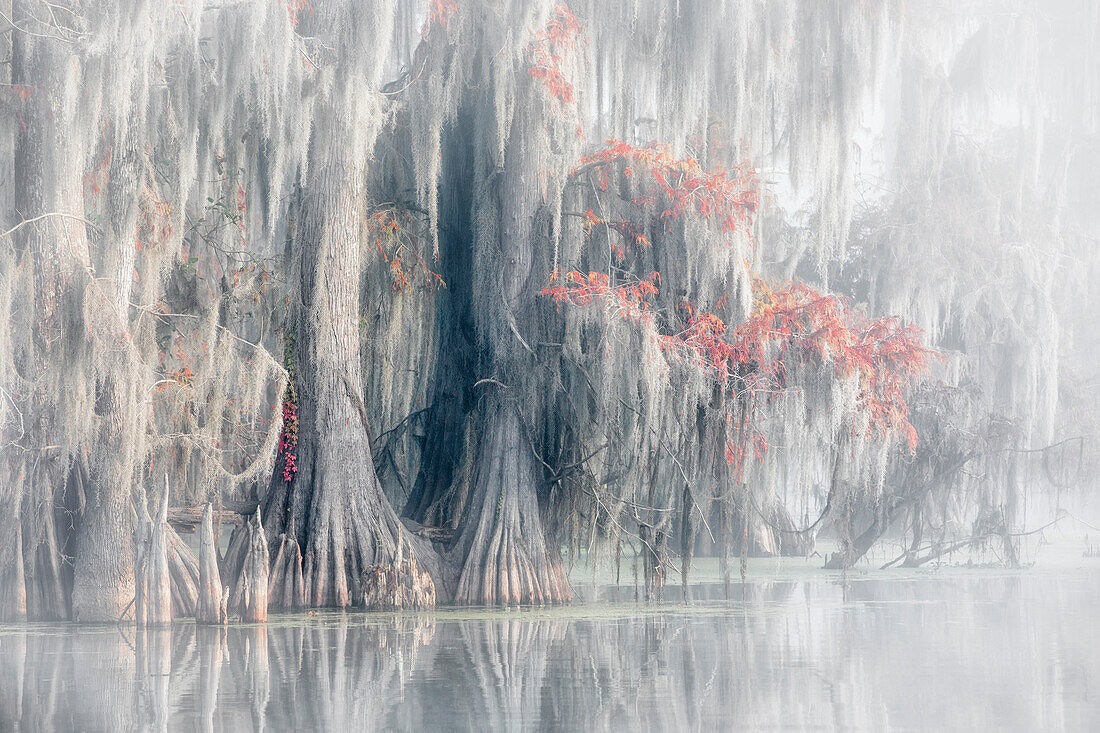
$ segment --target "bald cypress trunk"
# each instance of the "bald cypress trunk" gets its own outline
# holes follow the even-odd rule
[[[84,622],[112,622],[130,616],[129,608],[135,593],[134,574],[134,514],[130,491],[135,478],[131,469],[132,436],[127,434],[132,427],[121,421],[120,415],[137,400],[137,385],[112,380],[103,386],[100,398],[105,402],[103,414],[105,431],[104,440],[93,460],[90,491],[87,496],[84,514],[77,535],[72,602],[72,620]]]
[[[516,407],[505,399],[491,397],[486,399],[487,406],[472,418],[479,421],[478,442],[468,498],[451,555],[462,567],[454,598],[455,603],[497,605],[560,603],[571,600],[571,592],[557,547],[547,542],[543,532],[536,489],[540,474]]]
[[[445,153],[442,163],[439,210],[442,224],[439,234],[440,263],[447,287],[437,291],[436,326],[441,335],[434,368],[431,404],[427,417],[419,470],[402,514],[421,524],[456,529],[466,497],[460,492],[451,492],[452,486],[465,487],[456,474],[464,455],[464,437],[476,397],[471,375],[476,373],[477,357],[472,319],[474,262],[471,253],[473,230],[473,151],[466,134],[473,120],[468,109],[462,109],[454,128],[444,131]]]
[[[109,137],[112,162],[110,180],[105,193],[108,219],[94,263],[98,269],[94,281],[87,272],[82,304],[87,342],[85,360],[89,360],[94,381],[93,431],[89,436],[89,482],[83,519],[77,534],[77,550],[74,562],[73,619],[88,622],[116,621],[128,614],[134,594],[134,485],[141,481],[149,414],[146,396],[150,374],[142,352],[152,346],[139,320],[131,322],[130,313],[136,275],[139,238],[149,234],[135,222],[144,184],[143,137],[139,129],[133,129],[124,138],[114,133]],[[138,504],[144,504],[144,491],[138,492]]]
[[[7,597],[0,612],[6,618],[23,617],[52,619],[68,617],[72,581],[71,567],[62,563],[62,554],[72,554],[72,519],[57,516],[61,507],[83,509],[84,468],[78,455],[75,466],[65,452],[66,421],[79,420],[81,416],[62,413],[60,404],[80,386],[72,376],[81,372],[83,325],[80,307],[84,281],[79,269],[89,262],[89,242],[83,221],[82,152],[74,143],[72,111],[65,108],[66,75],[74,72],[79,61],[65,42],[32,32],[44,29],[27,3],[17,0],[12,5],[13,21],[30,32],[12,33],[12,82],[21,92],[15,128],[14,209],[25,223],[13,237],[18,258],[30,258],[33,271],[33,354],[18,367],[24,377],[42,385],[34,396],[33,414],[27,415],[26,452],[19,458],[20,466],[12,466],[2,491],[6,491],[3,562]]]
[[[297,298],[292,312],[293,344],[291,351],[297,421],[296,440],[291,450],[280,456],[261,506],[266,533],[276,544],[273,555],[294,553],[293,542],[301,551],[301,581],[284,568],[276,573],[270,596],[286,606],[347,607],[364,603],[364,576],[381,571],[407,573],[406,561],[415,558],[422,568],[438,569],[437,557],[428,542],[408,532],[385,497],[375,471],[361,391],[361,362],[359,354],[359,265],[364,203],[363,170],[344,153],[352,133],[341,119],[315,132],[312,146],[318,161],[301,193],[300,219],[293,245],[293,275]],[[242,539],[235,537],[226,564],[240,568]],[[431,579],[417,574],[417,583],[435,586]]]
[[[461,569],[454,600],[460,604],[564,603],[572,599],[557,545],[545,536],[538,496],[543,474],[537,459],[533,426],[524,423],[535,413],[531,392],[545,387],[537,382],[537,357],[523,335],[533,333],[532,318],[537,291],[536,266],[541,242],[534,223],[544,202],[539,188],[537,155],[524,143],[535,109],[519,105],[512,119],[500,168],[489,159],[478,159],[474,166],[474,235],[469,266],[473,276],[470,309],[482,386],[467,430],[465,452],[472,460],[465,475],[456,476],[452,490],[464,497],[461,517],[450,556]],[[519,98],[530,101],[530,85],[521,84]],[[473,126],[488,129],[485,118],[474,115]],[[492,219],[491,225],[477,219]]]

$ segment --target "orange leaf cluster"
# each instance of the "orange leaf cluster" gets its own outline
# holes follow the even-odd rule
[[[371,215],[367,222],[368,230],[375,236],[375,246],[379,254],[389,266],[391,273],[393,290],[399,292],[407,290],[416,276],[422,274],[425,282],[433,289],[446,285],[439,272],[432,269],[418,250],[419,241],[416,237],[412,226],[402,224],[399,216],[409,214],[396,210],[384,210]],[[407,265],[407,261],[412,261],[411,267]]]
[[[551,19],[542,31],[535,35],[531,50],[533,64],[528,69],[529,74],[543,85],[551,95],[563,104],[572,104],[575,99],[573,85],[566,77],[561,69],[565,54],[585,39],[583,27],[567,6],[557,5],[554,10]]]
[[[290,22],[295,28],[299,24],[302,12],[307,10],[312,16],[313,8],[309,0],[283,0],[283,4]]]
[[[668,206],[655,214],[658,219],[677,219],[686,211],[694,211],[707,220],[716,222],[723,232],[747,231],[760,204],[760,192],[754,169],[743,167],[712,172],[704,170],[695,158],[680,159],[673,156],[666,146],[655,145],[640,147],[610,138],[604,149],[583,157],[577,170],[589,166],[596,166],[600,173],[600,187],[607,191],[609,183],[609,168],[612,163],[621,163],[624,176],[633,178],[639,171],[655,184],[666,200]],[[648,207],[656,205],[652,198],[635,198],[634,203]]]
[[[645,279],[630,282],[620,285],[611,285],[610,279],[606,273],[591,272],[586,275],[575,270],[566,274],[561,284],[553,284],[556,280],[556,273],[552,277],[552,285],[541,291],[540,295],[551,298],[561,310],[562,305],[587,306],[595,301],[609,302],[617,307],[628,320],[635,323],[647,325],[651,324],[653,311],[650,299],[658,293],[659,275],[655,272]]]
[[[750,318],[732,330],[714,313],[697,311],[691,303],[681,303],[681,318],[687,321],[679,333],[655,335],[661,349],[674,357],[690,359],[723,383],[734,383],[754,399],[758,395],[768,399],[790,387],[788,366],[798,361],[814,360],[831,365],[838,377],[859,377],[859,404],[868,418],[868,430],[902,434],[912,450],[918,438],[909,420],[904,391],[912,378],[926,371],[931,360],[939,356],[922,344],[920,330],[894,317],[871,319],[852,311],[843,298],[827,295],[798,282],[776,291],[761,280],[754,281],[754,309]],[[613,303],[628,320],[649,327],[655,323],[652,298],[658,294],[659,274],[654,272],[646,279],[615,286],[605,273],[568,272],[563,282],[541,290],[541,295],[561,305],[586,306],[598,301]],[[727,445],[726,458],[739,465],[744,461],[747,442],[759,456],[767,450],[767,439],[749,423],[738,430],[742,438]]]
[[[457,14],[458,8],[456,0],[431,0],[429,10],[428,18],[423,27],[422,32],[422,37],[426,39],[433,26],[437,25],[445,30],[447,22],[450,18]]]
[[[686,329],[675,335],[662,337],[662,348],[689,353],[721,379],[740,378],[752,393],[774,394],[788,387],[788,365],[792,359],[814,359],[832,364],[838,377],[859,376],[859,403],[867,415],[870,430],[899,431],[913,449],[918,438],[908,419],[904,390],[913,377],[924,372],[937,354],[923,345],[920,330],[894,316],[872,320],[851,310],[842,298],[822,294],[805,284],[793,283],[781,290],[774,290],[761,280],[754,282],[754,312],[748,320],[728,333],[724,322],[712,313],[695,314],[692,308]]]

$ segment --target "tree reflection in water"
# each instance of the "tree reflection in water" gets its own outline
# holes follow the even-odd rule
[[[928,727],[1093,728],[1100,723],[1100,709],[1089,683],[1100,675],[1100,637],[1091,615],[1100,594],[1094,575],[1045,576],[1036,574],[854,582],[847,588],[820,580],[756,583],[747,605],[705,602],[690,606],[591,605],[551,611],[526,610],[461,617],[452,612],[405,616],[344,614],[276,617],[266,626],[197,627],[186,622],[169,629],[138,631],[128,627],[16,626],[0,628],[0,730],[479,730],[586,729],[849,728]]]

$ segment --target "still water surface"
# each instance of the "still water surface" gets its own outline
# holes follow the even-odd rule
[[[821,576],[750,582],[743,601],[708,600],[652,605],[590,601],[562,609],[501,612],[441,611],[430,615],[326,614],[274,618],[266,627],[199,628],[184,622],[169,630],[137,633],[131,628],[36,625],[0,627],[0,730],[727,730],[731,729],[796,730],[1100,730],[1100,569],[1099,565],[1056,572],[957,572],[884,576],[873,573],[845,582]],[[695,587],[695,598],[723,595],[718,584]]]

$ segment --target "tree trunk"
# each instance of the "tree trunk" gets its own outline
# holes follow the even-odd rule
[[[73,619],[85,622],[110,622],[119,620],[134,597],[134,541],[135,517],[131,498],[134,486],[141,483],[135,472],[142,453],[140,442],[144,437],[142,381],[134,377],[142,372],[135,364],[132,349],[123,348],[96,386],[94,442],[90,457],[90,487],[77,537],[72,600]],[[127,321],[129,291],[126,287],[115,302],[99,308],[98,322],[89,324],[93,339],[100,341],[113,336],[126,343],[127,334],[121,330]],[[113,314],[106,312],[113,306]]]
[[[440,335],[433,375],[431,406],[427,416],[420,467],[402,514],[421,524],[456,529],[465,498],[451,493],[452,486],[467,484],[454,481],[464,456],[466,426],[475,403],[472,374],[476,372],[477,356],[473,341],[473,269],[476,265],[470,251],[470,238],[475,226],[472,220],[474,182],[470,179],[474,169],[472,148],[464,128],[473,124],[469,110],[464,108],[458,113],[455,127],[444,131],[446,153],[441,164],[441,188],[449,194],[440,198],[439,262],[447,287],[438,289],[435,326]]]
[[[301,585],[305,606],[344,608],[364,602],[363,575],[380,569],[400,575],[409,571],[407,560],[415,559],[420,567],[429,569],[438,583],[438,559],[429,542],[409,534],[386,499],[376,475],[360,392],[361,363],[359,355],[359,243],[361,234],[363,197],[362,172],[350,161],[336,139],[325,139],[332,131],[320,129],[314,133],[313,148],[321,148],[309,183],[302,195],[302,215],[294,245],[296,288],[299,300],[295,309],[292,357],[298,420],[297,441],[292,450],[295,470],[287,470],[287,456],[280,456],[268,490],[261,500],[264,521],[272,537],[288,536],[301,548]],[[291,572],[284,567],[276,570],[271,596],[293,605],[298,602],[296,560],[290,559]],[[239,546],[227,559],[227,568],[238,567]],[[293,546],[284,549],[293,556]]]
[[[842,551],[831,554],[824,566],[825,569],[844,570],[852,568],[871,548],[887,529],[889,525],[889,519],[883,516],[881,512],[877,511],[869,527],[853,539],[843,541]]]
[[[695,514],[696,509],[693,495],[690,485],[685,484],[682,494],[682,501],[680,531],[681,559],[681,582],[684,598],[688,599],[689,574],[694,555],[694,550],[696,537]]]
[[[731,567],[733,555],[734,517],[733,499],[728,489],[724,489],[718,501],[718,520],[720,537],[719,558],[720,569],[722,576],[725,599],[731,600]]]
[[[27,604],[22,543],[22,528],[17,499],[13,496],[6,496],[0,504],[0,621],[22,620],[27,616]]]
[[[1002,542],[1005,566],[1015,568],[1020,566],[1017,521],[1020,490],[1017,478],[1017,468],[1018,460],[1016,453],[1009,460],[1006,478],[1006,498],[1002,510],[1003,523],[1002,530]]]
[[[213,526],[213,504],[207,503],[204,509],[200,530],[199,569],[198,596],[196,614],[196,622],[201,624],[224,625],[227,621],[228,588],[224,588],[220,578]]]
[[[131,506],[135,486],[140,486],[148,419],[147,390],[153,381],[145,355],[154,346],[148,328],[139,319],[131,323],[130,312],[138,265],[139,236],[152,236],[138,223],[137,211],[145,176],[144,140],[138,125],[124,136],[109,132],[111,160],[109,183],[105,191],[107,220],[102,244],[97,250],[95,279],[86,271],[82,307],[88,352],[85,357],[94,363],[94,416],[88,440],[90,491],[78,537],[74,568],[73,617],[86,621],[115,621],[133,596],[134,566],[134,513]],[[164,542],[166,551],[173,531],[161,526],[154,524],[154,542]],[[158,577],[157,604],[161,601]]]
[[[24,221],[38,219],[12,234],[17,258],[30,257],[33,271],[33,356],[16,368],[36,386],[23,443],[32,459],[18,471],[10,469],[7,486],[12,522],[19,521],[21,537],[9,533],[0,570],[15,595],[0,610],[4,616],[58,619],[69,616],[70,570],[62,564],[62,554],[68,547],[72,521],[58,521],[58,508],[69,503],[64,490],[82,456],[74,461],[56,446],[69,446],[70,425],[83,421],[82,414],[61,414],[60,403],[68,397],[79,405],[85,366],[80,361],[83,326],[78,304],[82,276],[74,272],[89,261],[89,246],[83,218],[82,164],[84,157],[69,106],[65,104],[69,75],[79,61],[66,43],[52,36],[48,25],[38,19],[38,6],[18,0],[11,4],[12,18],[21,31],[11,33],[11,85],[21,90],[15,131],[13,208]]]
[[[460,522],[451,556],[462,567],[454,598],[458,604],[511,605],[522,603],[545,604],[569,602],[571,592],[557,547],[544,539],[536,491],[538,476],[532,449],[523,433],[516,407],[496,397],[487,397],[488,406],[471,417],[482,422],[468,501]]]
[[[645,602],[655,601],[659,602],[663,600],[663,591],[666,579],[667,553],[667,541],[668,533],[657,527],[642,522],[638,527],[643,563],[644,597]]]
[[[111,496],[101,491],[90,500],[78,533],[77,552],[74,562],[74,585],[72,595],[72,615],[74,621],[89,623],[118,621],[130,617],[129,607],[135,593],[132,542],[133,511],[126,496]]]
[[[905,555],[905,559],[901,566],[905,568],[913,568],[919,566],[918,559],[918,553],[922,544],[924,524],[923,521],[923,503],[918,503],[912,508],[910,523],[912,534],[912,540],[908,549]]]

